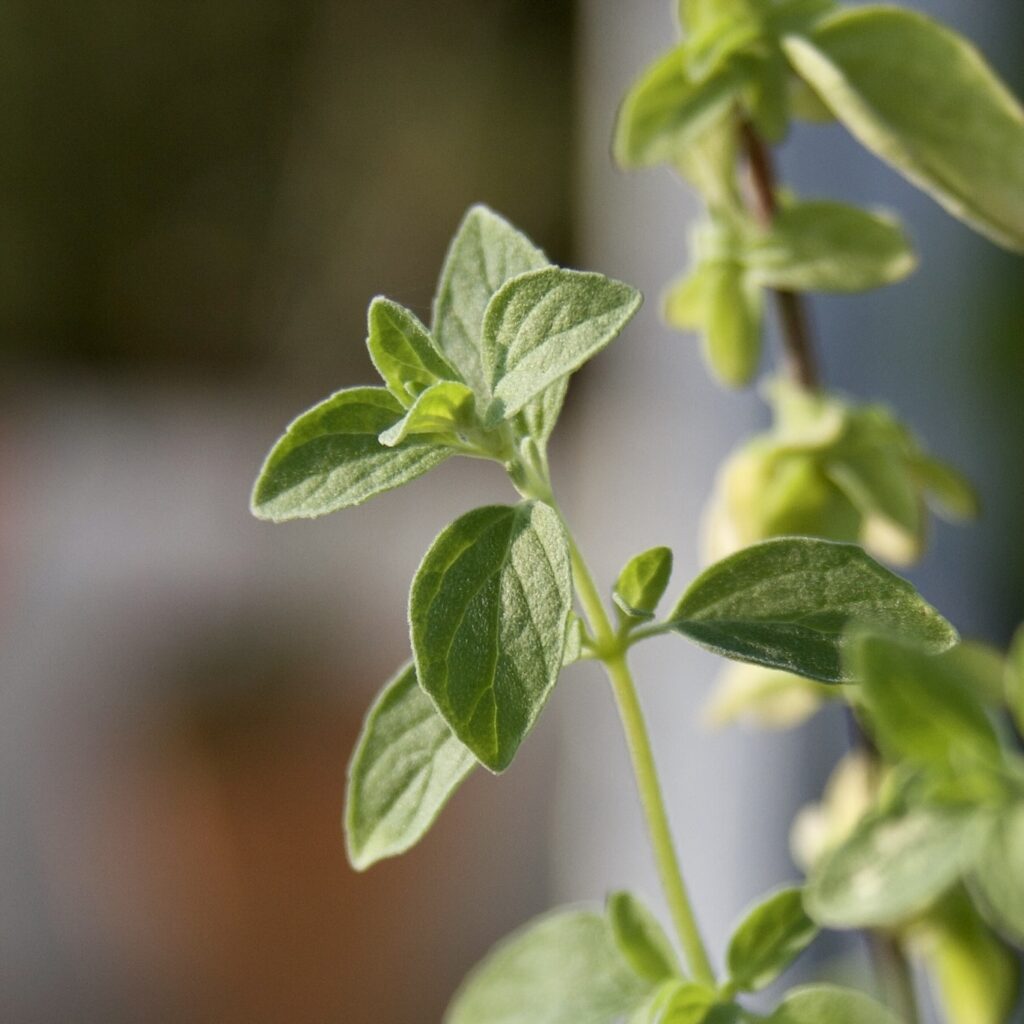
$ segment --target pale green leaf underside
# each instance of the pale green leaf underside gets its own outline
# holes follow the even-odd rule
[[[789,888],[772,895],[751,910],[736,929],[728,946],[727,963],[732,981],[742,990],[753,991],[770,984],[816,937],[819,929],[804,910],[801,889]]]
[[[853,677],[842,653],[849,642],[848,630],[855,625],[877,628],[886,634],[918,644],[930,651],[946,650],[958,639],[952,627],[904,580],[885,569],[856,546],[808,538],[781,538],[750,546],[711,566],[693,582],[667,620],[674,630],[726,657],[789,671],[826,682],[849,682]]]
[[[469,751],[457,740],[418,684],[412,664],[405,666],[385,688],[369,712],[349,767],[345,820],[346,842],[351,865],[361,871],[382,859],[406,852],[427,832],[455,790],[478,763]]]
[[[705,311],[703,343],[706,359],[718,380],[728,387],[741,387],[750,383],[758,368],[761,353],[762,291],[737,263],[723,261],[711,264],[702,278],[704,293]]]
[[[444,1024],[614,1024],[635,1009],[650,991],[651,984],[633,973],[617,949],[607,920],[598,913],[581,910],[563,910],[534,921],[499,944],[468,977],[450,1005]]]
[[[766,234],[743,255],[751,272],[759,283],[772,288],[802,291],[854,292],[891,284],[904,278],[915,268],[916,260],[907,238],[897,222],[889,217],[833,202],[814,201],[796,203],[782,209]]]
[[[679,972],[678,961],[670,941],[658,921],[644,904],[630,893],[619,891],[608,896],[607,913],[615,942],[623,957],[637,975],[652,982],[659,982]]]
[[[642,297],[634,287],[591,273],[548,267],[509,280],[493,297],[485,313],[483,336],[483,366],[493,400],[484,418],[491,426],[514,415],[554,383],[572,373],[613,339],[641,305]]]
[[[452,364],[460,370],[465,380],[481,392],[485,393],[485,381],[481,363],[480,350],[484,313],[491,298],[505,282],[520,274],[547,266],[550,262],[542,251],[501,217],[485,206],[476,204],[466,214],[449,248],[439,284],[433,312],[433,333],[436,342]]]
[[[783,45],[791,62],[859,141],[933,196],[951,212],[1002,245],[1019,250],[1024,249],[1024,111],[974,47],[951,30],[918,13],[885,5],[846,10],[824,20],[806,37],[788,36]]]
[[[685,70],[685,50],[680,47],[659,58],[632,86],[624,101],[618,117],[613,151],[620,165],[628,167],[647,166],[677,159],[700,134],[727,111],[743,82],[730,70],[718,71],[700,83],[690,80]]]
[[[371,302],[368,313],[368,335],[367,344],[372,361],[388,387],[404,406],[410,406],[420,391],[441,380],[458,380],[458,374],[436,350],[427,330],[411,312],[389,299],[378,297]]]
[[[980,898],[982,908],[995,927],[1019,947],[1024,948],[1024,801],[1019,801],[1001,811],[987,839],[979,851],[972,876],[973,888]]]
[[[813,871],[805,891],[805,906],[813,918],[824,926],[847,928],[895,925],[925,910],[956,881],[968,864],[975,831],[981,826],[964,813],[914,808],[867,817],[843,844],[826,855]]]
[[[767,1019],[767,1024],[902,1024],[898,1017],[876,1001],[859,992],[830,985],[812,985],[793,990],[787,994],[778,1008]]]
[[[383,447],[377,436],[392,426],[406,411],[387,389],[363,387],[338,392],[296,419],[271,451],[256,482],[251,503],[252,512],[259,518],[274,521],[315,517],[362,503],[374,496],[407,483],[444,461],[453,452],[437,444],[430,438],[414,438],[394,448]]]
[[[558,517],[546,504],[529,503],[516,506],[491,506],[475,510],[452,523],[433,543],[413,580],[409,609],[413,650],[420,682],[459,739],[492,771],[504,770],[535,720],[554,685],[562,663],[572,591],[567,541]]]

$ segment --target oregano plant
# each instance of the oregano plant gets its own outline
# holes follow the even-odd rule
[[[326,515],[376,498],[458,455],[497,462],[509,476],[509,502],[468,510],[438,534],[411,581],[408,608],[410,654],[370,709],[349,767],[344,826],[349,860],[358,871],[406,851],[425,834],[472,770],[505,771],[564,673],[581,660],[601,663],[618,708],[670,920],[661,923],[635,895],[619,891],[595,906],[563,908],[522,926],[473,969],[448,1006],[447,1024],[714,1024],[760,1020],[778,1024],[916,1024],[918,998],[907,957],[922,960],[951,1024],[1002,1024],[1014,1014],[1024,919],[1024,633],[1008,656],[968,642],[910,584],[884,565],[911,563],[926,545],[927,505],[958,521],[978,513],[973,489],[883,406],[857,403],[824,388],[803,306],[804,292],[865,290],[898,282],[918,264],[906,233],[892,214],[789,193],[776,179],[770,150],[797,120],[839,119],[861,143],[994,242],[1024,251],[1024,112],[977,51],[951,30],[898,6],[843,7],[828,0],[681,0],[677,15],[682,37],[641,76],[625,98],[614,134],[614,155],[627,168],[667,164],[704,198],[707,219],[694,231],[690,268],[663,299],[667,322],[700,335],[713,374],[728,386],[746,386],[758,373],[766,305],[776,306],[785,371],[763,383],[773,425],[729,457],[709,504],[703,544],[710,564],[686,585],[672,584],[672,551],[662,546],[636,554],[607,589],[594,580],[552,479],[546,451],[573,373],[619,335],[642,303],[638,289],[593,272],[561,268],[500,215],[481,205],[468,210],[441,269],[430,326],[391,298],[370,303],[366,345],[382,383],[339,391],[293,421],[268,456],[252,494],[253,513],[272,522]],[[822,800],[794,823],[794,851],[809,877],[768,894],[742,916],[725,951],[708,950],[680,866],[630,660],[632,647],[664,635],[697,643],[732,665],[713,702],[720,721],[746,714],[774,724],[799,722],[826,701],[844,702],[859,740],[840,761]],[[751,1010],[749,996],[776,981],[824,928],[866,929],[882,972],[876,995],[818,982],[786,991],[766,1017]]]

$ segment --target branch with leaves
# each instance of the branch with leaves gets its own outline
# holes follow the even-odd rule
[[[555,267],[527,238],[486,207],[471,208],[450,244],[428,327],[388,298],[370,303],[367,345],[384,385],[340,391],[295,420],[269,454],[252,495],[253,513],[270,521],[311,518],[351,507],[416,479],[456,454],[496,462],[505,470],[519,500],[471,510],[440,532],[414,576],[409,597],[411,659],[385,687],[368,716],[350,765],[345,820],[349,859],[361,871],[416,844],[472,770],[505,771],[536,722],[563,670],[581,660],[601,662],[618,707],[676,940],[632,894],[613,893],[603,910],[569,907],[524,926],[475,968],[449,1006],[447,1024],[690,1024],[766,1020],[776,1024],[889,1024],[914,1013],[908,987],[890,1009],[865,994],[825,984],[796,988],[764,1019],[745,1006],[745,996],[773,982],[825,927],[871,927],[896,946],[924,949],[941,982],[952,1022],[986,1024],[1004,1019],[1015,993],[1016,971],[1006,943],[1024,937],[1024,760],[996,723],[1008,705],[1024,727],[1024,640],[1008,663],[961,643],[954,628],[909,585],[863,550],[900,563],[913,559],[924,544],[926,499],[958,518],[974,515],[976,502],[967,481],[931,455],[888,409],[852,403],[822,390],[800,295],[806,291],[857,291],[899,281],[917,265],[906,235],[892,215],[784,194],[775,181],[768,145],[785,136],[791,116],[840,118],[863,143],[999,243],[1024,248],[1024,115],[970,45],[936,23],[893,7],[843,10],[827,0],[682,0],[684,39],[639,80],[622,107],[614,149],[625,165],[670,164],[705,197],[709,218],[694,234],[693,266],[665,299],[668,322],[701,333],[712,370],[727,385],[746,385],[759,368],[764,294],[775,294],[793,380],[768,387],[775,425],[729,459],[710,507],[706,542],[713,560],[660,618],[658,610],[671,582],[672,554],[658,547],[630,559],[604,598],[555,495],[546,451],[573,373],[620,334],[642,301],[637,289],[600,275]],[[677,634],[733,662],[729,713],[800,695],[805,715],[827,695],[849,702],[879,751],[845,763],[830,789],[858,794],[854,812],[830,799],[797,822],[810,883],[772,893],[745,915],[730,940],[722,973],[705,945],[679,863],[629,658],[635,644]]]

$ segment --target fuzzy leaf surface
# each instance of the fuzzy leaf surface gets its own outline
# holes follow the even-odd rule
[[[463,383],[452,381],[440,381],[430,386],[419,394],[403,418],[379,436],[379,441],[383,446],[394,447],[413,435],[439,435],[456,434],[474,420],[475,396],[471,389]]]
[[[731,979],[742,991],[757,991],[774,981],[789,965],[818,935],[818,927],[804,910],[800,888],[786,888],[773,894],[750,911],[733,933],[727,952],[727,963]]]
[[[841,655],[849,642],[848,631],[852,625],[875,626],[888,634],[916,643],[930,651],[942,651],[957,641],[956,631],[904,580],[885,569],[856,546],[808,538],[780,538],[750,546],[707,568],[689,587],[667,620],[673,629],[714,652],[733,659],[785,670],[826,682],[846,682],[853,678]]]
[[[1024,251],[1024,110],[973,45],[951,30],[918,13],[891,6],[870,6],[842,11],[821,21],[807,36],[792,35],[783,44],[794,67],[861,143],[934,197],[953,214],[1005,247]]]
[[[671,550],[666,547],[655,547],[632,558],[621,571],[613,591],[613,598],[620,609],[628,616],[641,619],[653,619],[654,612],[668,585],[672,569],[673,557]]]
[[[614,1024],[641,1004],[653,986],[630,969],[615,944],[608,921],[600,913],[568,909],[537,919],[503,941],[472,971],[453,1000],[444,1019],[446,1024]]]
[[[619,891],[608,896],[607,914],[617,947],[637,975],[652,982],[659,982],[678,973],[678,961],[672,946],[662,927],[646,906],[630,893]]]
[[[311,518],[356,505],[382,493],[407,483],[446,460],[453,452],[429,437],[417,437],[393,448],[381,446],[377,437],[402,417],[406,410],[387,389],[363,387],[340,391],[296,419],[271,451],[256,482],[251,503],[252,512],[259,518],[277,522],[298,518]]]
[[[536,502],[512,506],[488,506],[463,515],[440,534],[426,555],[411,585],[409,609],[413,653],[420,682],[458,738],[493,772],[503,771],[534,722],[556,681],[563,658],[572,598],[572,584],[567,542],[560,520],[549,506]]]
[[[916,258],[902,229],[894,218],[834,202],[815,201],[794,203],[780,210],[767,234],[747,251],[746,261],[755,279],[766,287],[799,291],[856,292],[894,283],[906,277],[916,267]]]
[[[480,353],[484,314],[491,298],[506,281],[520,274],[548,266],[550,261],[529,239],[496,213],[483,205],[474,205],[466,214],[449,248],[439,283],[433,311],[433,332],[436,342],[449,361],[462,372],[463,379],[483,395],[486,389]]]
[[[973,889],[981,896],[981,908],[998,931],[1019,947],[1024,948],[1024,799],[1002,810],[978,854],[972,874]]]
[[[474,756],[456,739],[417,682],[414,666],[408,664],[387,684],[368,714],[349,767],[345,819],[346,839],[349,861],[356,870],[364,870],[381,859],[406,852],[427,832],[448,800],[477,764]]]
[[[830,985],[812,985],[793,990],[787,994],[778,1008],[767,1019],[767,1024],[901,1024],[900,1019],[878,1002],[859,992]]]
[[[458,380],[458,374],[435,348],[428,331],[413,313],[391,300],[379,296],[371,302],[368,313],[368,335],[367,344],[372,361],[390,390],[405,407],[410,407],[422,390],[442,380]]]
[[[485,313],[483,337],[483,365],[493,402],[484,417],[489,426],[511,417],[561,379],[572,373],[616,337],[643,302],[640,293],[632,286],[592,273],[548,267],[509,280],[493,297]]]

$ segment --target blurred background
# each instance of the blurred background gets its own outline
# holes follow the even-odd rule
[[[558,262],[601,270],[640,285],[650,299],[627,333],[575,382],[553,449],[562,500],[602,578],[610,580],[627,556],[656,543],[677,550],[677,588],[698,569],[697,524],[717,463],[764,415],[754,394],[723,395],[707,378],[692,339],[668,334],[657,321],[657,293],[683,267],[693,200],[665,172],[625,176],[612,167],[607,145],[617,101],[638,70],[675,38],[667,0],[625,7],[613,0],[234,0],[169,4],[146,0],[7,0],[0,8],[0,182],[0,843],[0,1019],[6,1023],[433,1024],[465,970],[501,935],[549,905],[632,885],[658,905],[656,884],[609,695],[589,668],[573,668],[513,768],[499,779],[474,776],[416,851],[358,877],[346,865],[339,823],[347,759],[369,700],[407,654],[404,593],[430,539],[462,510],[511,495],[495,466],[453,462],[407,489],[330,519],[271,527],[248,516],[248,492],[266,450],[292,416],[333,390],[372,379],[363,341],[367,301],[384,292],[426,317],[446,243],[467,205],[484,200],[527,231]],[[1024,265],[964,230],[833,128],[799,128],[781,154],[786,177],[799,192],[899,208],[924,257],[922,270],[906,284],[864,297],[813,302],[827,380],[849,393],[891,401],[937,453],[971,471],[987,510],[973,529],[938,527],[914,582],[968,634],[1002,644],[1024,616],[1024,344]],[[685,862],[712,945],[719,947],[744,902],[796,873],[787,855],[787,825],[843,749],[841,722],[826,713],[795,734],[707,733],[698,720],[717,664],[667,639],[639,650],[637,662]],[[1009,0],[916,2],[974,37],[1018,93],[1024,93],[1024,9]]]

